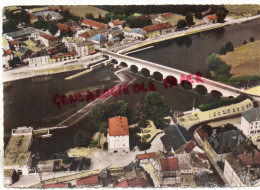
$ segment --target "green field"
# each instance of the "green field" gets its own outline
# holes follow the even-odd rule
[[[87,5],[81,5],[73,6],[69,5],[65,5],[60,7],[62,7],[62,10],[69,10],[71,14],[72,13],[75,16],[77,16],[85,18],[86,13],[92,13],[96,19],[97,18],[99,17],[99,12],[103,18],[106,15],[107,11],[97,8],[93,6]]]

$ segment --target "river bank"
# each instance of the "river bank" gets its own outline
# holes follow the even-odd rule
[[[133,45],[124,49],[118,51],[118,53],[126,53],[133,50],[140,48],[144,46],[150,45],[156,43],[168,40],[186,36],[190,36],[189,35],[198,33],[213,30],[219,28],[221,28],[225,26],[247,22],[260,18],[260,15],[256,15],[251,17],[238,19],[234,20],[228,21],[224,23],[208,24],[190,28],[190,29],[177,32],[174,32],[174,34],[168,34],[151,39],[148,39],[137,45]]]

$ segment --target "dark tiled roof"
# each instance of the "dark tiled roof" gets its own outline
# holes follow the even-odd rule
[[[203,139],[208,138],[208,134],[202,129],[201,128],[196,131],[202,140],[205,140]]]
[[[239,145],[243,145],[245,141],[245,139],[241,132],[238,130],[229,130],[231,131],[227,131],[219,133],[216,135],[212,135],[212,136],[208,138],[209,143],[211,144],[213,149],[215,150],[217,154],[221,154],[231,152],[236,151],[239,149],[240,152],[244,150],[240,149],[243,148]]]
[[[49,53],[46,49],[43,49],[39,51],[32,55],[31,58],[36,57],[46,56],[50,54]]]
[[[254,121],[260,121],[260,108],[255,108],[251,109],[242,114],[245,119],[250,123]]]
[[[172,28],[172,25],[168,23],[163,23],[159,24],[150,26],[143,27],[142,30],[146,31],[147,33],[151,32],[165,29]]]
[[[108,26],[106,24],[99,22],[87,19],[84,19],[82,22],[82,24],[85,24],[93,27],[100,28],[105,28]]]
[[[63,183],[65,184],[62,183],[60,184],[46,184],[45,183],[44,188],[55,188],[68,187],[68,183]]]
[[[192,141],[191,140],[188,144],[187,146],[186,144],[186,147],[184,149],[186,153],[192,152],[191,151],[195,146],[194,142]]]
[[[131,180],[127,180],[129,188],[130,187],[149,187],[149,183],[147,179],[139,178],[135,178]]]
[[[31,35],[32,33],[36,33],[37,31],[33,28],[27,28],[22,30],[21,30],[8,33],[4,34],[7,36],[14,38],[18,38],[24,36]]]
[[[155,153],[147,153],[145,154],[139,154],[136,156],[138,160],[146,159],[151,158],[153,158],[155,155]]]
[[[91,176],[83,179],[77,180],[77,186],[84,186],[87,185],[85,186],[90,185],[97,185],[98,183],[98,175],[93,175],[95,176]]]
[[[183,127],[178,125],[173,125],[164,129],[164,131],[165,135],[161,137],[161,140],[165,148],[169,151],[171,151],[171,147],[175,152],[178,149],[187,142],[192,140],[190,135],[188,131]]]
[[[128,187],[128,183],[127,180],[124,180],[119,183],[113,186],[113,188],[119,187],[123,187],[124,188]]]
[[[248,166],[253,165],[259,165],[260,163],[260,152],[256,152],[258,153],[252,153],[244,155],[245,154],[238,155],[238,157],[244,164]]]

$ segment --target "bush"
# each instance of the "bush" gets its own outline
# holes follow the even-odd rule
[[[146,122],[145,118],[142,118],[138,123],[138,128],[145,128],[146,126]]]
[[[144,137],[146,140],[150,138],[152,136],[148,134],[149,135],[145,135]]]
[[[245,39],[243,42],[244,45],[248,43],[247,42]]]
[[[185,19],[187,23],[188,26],[189,24],[189,26],[194,24],[193,20],[193,16],[192,13],[188,12],[185,18]]]
[[[227,51],[226,50],[224,46],[222,46],[219,51],[219,54],[224,55],[225,55]]]
[[[85,131],[77,131],[76,135],[74,137],[74,143],[76,147],[86,147],[88,146],[90,142],[90,138],[88,137],[87,136]]]
[[[98,141],[94,140],[91,140],[90,144],[88,145],[91,147],[96,147],[98,145]]]
[[[63,153],[62,162],[64,164],[68,164],[72,161],[71,160],[66,152]]]
[[[87,158],[86,160],[86,158],[82,158],[79,168],[79,170],[86,170],[90,169],[91,163],[91,159]]]
[[[143,151],[149,149],[151,146],[151,144],[147,142],[138,142],[138,144],[137,144],[139,148],[140,151]]]
[[[203,17],[202,13],[200,11],[196,11],[195,16],[196,19],[202,19]]]
[[[250,37],[250,42],[254,42],[255,41],[254,37]]]
[[[209,137],[212,135],[213,130],[211,126],[206,124],[202,126],[202,130],[207,133]]]
[[[234,51],[234,47],[232,43],[233,42],[227,42],[225,46],[225,48],[227,52],[231,52]]]
[[[177,23],[177,29],[179,29],[183,28],[187,26],[187,24],[186,20],[182,19],[180,19]]]

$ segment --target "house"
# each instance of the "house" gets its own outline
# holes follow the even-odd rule
[[[65,24],[58,23],[57,26],[60,31],[64,31],[67,32],[69,30],[73,31],[76,29],[72,26],[69,26]]]
[[[72,51],[74,52],[64,53],[59,53],[51,56],[50,59],[50,63],[54,63],[64,61],[74,60],[80,57],[78,56],[76,51]]]
[[[252,109],[251,109],[242,114],[241,118],[241,122],[240,129],[246,137],[250,137],[252,135],[260,135],[260,108],[254,108]]]
[[[126,117],[122,117],[118,117],[109,118],[108,121],[108,134],[107,132],[108,150],[109,154],[122,153],[127,153],[130,151],[129,138],[129,134],[128,121]]]
[[[227,131],[221,132],[220,133],[213,135],[206,140],[204,140],[204,147],[205,151],[207,151],[209,155],[216,163],[219,162],[223,162],[224,164],[225,158],[226,156],[234,152],[239,153],[243,153],[245,149],[248,149],[245,137],[243,135],[239,130],[231,130]]]
[[[33,28],[28,28],[24,29],[16,31],[3,34],[7,40],[22,39],[26,39],[35,38],[39,36],[39,32],[38,32]]]
[[[82,179],[76,181],[76,186],[79,187],[94,187],[99,185],[99,182],[98,175],[92,175],[94,176],[90,176],[86,178]]]
[[[45,65],[49,64],[49,60],[50,58],[49,53],[46,49],[42,49],[31,56],[29,58],[29,67],[33,67]]]
[[[224,167],[224,177],[228,183],[229,186],[234,187],[244,187],[246,182],[247,169],[246,166],[244,166],[236,156],[232,154],[231,154],[226,157]]]
[[[61,20],[63,17],[58,13],[54,11],[48,10],[44,11],[41,11],[32,13],[33,16],[37,18],[42,18],[49,21],[51,20],[56,21]]]
[[[145,36],[146,38],[150,38],[159,37],[157,36],[162,35],[173,32],[173,26],[171,24],[167,23],[163,23],[159,24],[150,26],[146,26],[141,29],[144,30],[146,32]]]
[[[209,15],[204,18],[204,21],[209,24],[212,23],[216,23],[217,22],[217,18],[218,18],[216,14],[212,14],[214,15]]]
[[[60,7],[58,6],[48,6],[48,10],[53,11],[59,12],[60,11]]]
[[[146,32],[143,30],[139,28],[135,28],[131,29],[132,28],[125,27],[123,31],[125,37],[128,37],[133,38],[139,40],[144,39],[145,37]]]
[[[107,24],[106,24],[99,22],[87,19],[85,19],[82,21],[82,25],[85,26],[96,29],[105,28],[107,28]]]
[[[156,155],[153,151],[153,153],[140,154],[136,155],[136,161],[140,164],[145,164],[149,162],[151,158],[152,158]]]
[[[198,129],[197,129],[194,135],[194,138],[200,143],[198,144],[203,144],[204,140],[208,138],[208,134],[201,128],[200,128]]]
[[[15,180],[16,173],[14,169],[5,169],[4,172],[4,184],[5,186],[9,186],[13,184],[14,182],[14,178]]]
[[[123,29],[122,24],[123,26],[123,21],[116,20],[113,20],[107,24],[111,27],[109,28],[113,28],[118,27],[119,29]]]
[[[124,33],[122,31],[114,30],[116,31],[111,31],[109,35],[108,36],[109,41],[110,40],[116,37],[119,37],[121,41],[122,38],[123,40]]]
[[[53,36],[45,34],[42,34],[39,38],[45,46],[46,47],[52,47],[58,45],[59,41],[58,43],[58,39]]]
[[[159,15],[159,18],[163,18],[167,19],[175,14],[171,13],[166,13],[164,14]]]
[[[165,151],[169,153],[173,153],[177,150],[183,145],[187,142],[188,142],[192,140],[190,135],[188,131],[183,127],[178,125],[171,125],[163,130],[165,134],[165,135],[161,137],[161,140],[163,144],[164,148]]]
[[[43,187],[46,188],[62,188],[69,187],[69,183],[58,183],[56,184],[44,184]]]
[[[54,168],[54,160],[44,160],[42,161],[38,161],[37,165],[37,169],[38,168],[40,172],[53,172]]]
[[[98,34],[94,36],[92,41],[95,43],[100,45],[101,46],[107,42],[107,38],[101,34]]]
[[[13,59],[13,52],[9,49],[5,51],[4,50],[4,55],[2,56],[3,64],[4,68],[8,69],[10,67],[9,63],[10,62],[8,61]]]
[[[179,170],[179,166],[178,159],[177,157],[173,157],[169,158],[161,158],[160,161],[161,168],[159,176],[159,180],[160,184],[162,187],[173,186],[180,186],[181,178],[181,174]]]
[[[28,175],[30,169],[32,165],[32,156],[30,151],[31,143],[32,145],[33,134],[32,136],[33,129],[30,127],[18,127],[17,129],[13,129],[12,131],[12,135],[5,150],[4,157],[4,170],[9,169],[7,170],[13,169],[19,174]]]
[[[62,41],[68,49],[69,53],[70,52],[76,51],[78,56],[81,57],[86,56],[90,54],[94,54],[92,53],[96,51],[95,50],[92,42],[83,40],[84,39],[73,37],[63,37]]]

